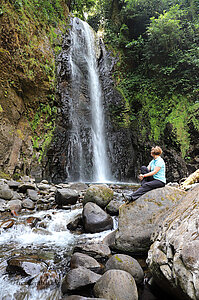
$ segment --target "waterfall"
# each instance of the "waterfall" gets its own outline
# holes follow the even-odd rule
[[[69,108],[70,130],[69,143],[67,151],[67,158],[68,160],[66,168],[68,177],[68,180],[88,181],[97,182],[107,182],[111,180],[111,175],[107,151],[105,134],[102,90],[98,70],[96,52],[95,34],[89,25],[77,18],[74,17],[71,35],[71,43],[69,55],[69,61],[71,72],[71,87]]]

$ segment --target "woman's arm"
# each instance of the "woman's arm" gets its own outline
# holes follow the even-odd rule
[[[158,173],[161,168],[162,167],[158,167],[156,166],[153,171],[143,175],[141,174],[139,177],[140,180],[144,180],[142,179],[146,177],[152,176]]]

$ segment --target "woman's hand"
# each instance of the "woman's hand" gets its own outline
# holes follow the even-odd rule
[[[138,178],[142,181],[144,179],[144,175],[140,174]]]

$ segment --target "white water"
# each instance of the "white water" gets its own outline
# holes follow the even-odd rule
[[[73,30],[71,36],[72,40],[71,45],[70,61],[72,77],[72,88],[77,91],[77,87],[81,82],[81,77],[87,76],[88,88],[88,95],[90,99],[91,115],[91,124],[88,125],[91,131],[91,137],[92,141],[91,146],[88,140],[86,141],[82,137],[83,135],[78,121],[80,113],[79,112],[80,108],[72,104],[70,108],[70,114],[73,119],[72,126],[72,130],[71,149],[70,153],[78,152],[78,157],[79,177],[79,181],[83,181],[98,182],[102,183],[111,181],[111,175],[106,144],[104,124],[104,117],[102,93],[97,64],[97,60],[95,50],[95,36],[93,31],[87,23],[82,21],[77,18],[74,18],[73,23]],[[87,152],[91,155],[90,159],[92,163],[93,168],[90,172],[90,178],[85,178],[85,168],[88,168],[88,163],[85,162],[83,146],[86,142],[88,147]],[[87,70],[87,74],[82,74],[82,65],[84,65],[83,70]],[[70,180],[70,171],[67,169],[68,176]],[[80,97],[78,93],[72,97]],[[67,158],[69,159],[73,159],[73,155]],[[69,169],[72,169],[71,164]],[[88,135],[85,137],[88,139]]]
[[[71,222],[74,218],[82,212],[82,208],[77,208],[74,210],[53,210],[37,212],[32,215],[19,216],[15,221],[15,225],[11,228],[5,230],[1,228],[0,231],[0,300],[60,300],[62,295],[59,287],[52,290],[50,287],[43,290],[37,290],[37,284],[38,278],[29,285],[26,282],[26,278],[9,277],[6,272],[7,260],[15,255],[28,255],[29,253],[35,255],[38,253],[48,264],[50,269],[54,269],[54,254],[58,255],[62,261],[67,254],[69,256],[75,244],[86,240],[99,241],[103,239],[107,234],[111,232],[110,230],[94,234],[72,234],[67,228],[67,224]],[[37,217],[46,222],[46,228],[32,228],[27,224],[26,219],[29,217]],[[116,221],[114,219],[114,229],[116,229],[117,225]],[[60,276],[60,283],[62,280]]]
[[[92,107],[92,130],[93,142],[94,164],[95,171],[94,176],[94,181],[99,182],[106,182],[110,180],[110,172],[108,159],[106,151],[105,135],[104,126],[104,117],[102,101],[102,94],[97,65],[95,50],[95,44],[94,35],[89,25],[85,22],[83,22],[85,37],[88,49],[87,56],[88,69],[89,77],[90,95]]]

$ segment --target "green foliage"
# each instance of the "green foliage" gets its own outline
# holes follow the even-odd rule
[[[34,149],[39,152],[39,162],[41,162],[43,156],[52,139],[55,128],[55,122],[57,111],[57,110],[56,106],[53,106],[53,102],[52,102],[45,104],[41,103],[36,112],[33,119],[29,121],[29,123],[33,133],[32,141],[33,145],[33,149]]]
[[[71,9],[74,15],[80,18],[85,19],[85,15],[84,14],[90,10],[91,10],[91,8],[95,5],[96,1],[94,0],[72,0],[71,3]]]
[[[115,68],[114,77],[115,85],[123,97],[129,110],[125,111],[134,130],[139,130],[141,143],[145,143],[149,141],[152,143],[164,142],[168,147],[171,142],[175,148],[181,151],[182,157],[185,157],[189,150],[193,138],[190,133],[190,129],[197,132],[199,131],[198,102],[199,83],[198,79],[199,69],[199,50],[198,46],[199,42],[199,0],[176,0],[172,1],[160,0],[118,0],[112,1],[102,0],[100,11],[103,16],[102,18],[105,31],[105,39],[110,48],[118,60],[117,66]],[[122,125],[122,110],[111,107],[114,118],[118,124]],[[170,124],[171,131],[167,132],[167,125]]]

